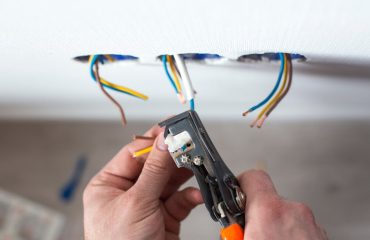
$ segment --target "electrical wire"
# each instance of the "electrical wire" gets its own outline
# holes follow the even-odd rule
[[[105,89],[101,81],[101,79],[99,73],[99,68],[98,63],[96,60],[94,64],[95,66],[95,68],[94,75],[96,79],[101,90],[107,98],[111,100],[117,107],[118,108],[121,115],[121,121],[123,126],[126,126],[127,123],[124,111],[122,107],[118,102],[118,101],[113,98]]]
[[[187,101],[189,101],[190,107],[190,109],[194,110],[195,106],[194,102],[195,92],[187,69],[184,61],[182,57],[178,54],[174,54],[173,57],[174,55],[175,62],[181,77],[183,81],[186,98]]]
[[[133,135],[133,140],[155,140],[155,137],[144,136],[138,135]]]
[[[175,67],[176,72],[180,79],[182,79],[181,75],[178,68],[177,64],[173,56],[172,55],[172,59]]]
[[[195,110],[195,106],[194,99],[192,99],[189,101],[190,105],[190,109],[194,111]]]
[[[173,61],[172,57],[169,55],[167,55],[166,58],[167,62],[169,62],[173,78],[177,89],[178,93],[181,93],[182,89],[181,90],[181,85],[179,79],[177,75],[176,69],[174,64]]]
[[[288,78],[288,82],[283,92],[279,98],[268,110],[262,117],[259,121],[257,126],[260,128],[263,124],[264,122],[271,113],[277,106],[281,101],[281,100],[285,98],[285,97],[289,91],[292,83],[293,69],[292,61],[291,56],[288,55],[287,58],[287,66],[288,70],[287,72]]]
[[[170,73],[167,66],[167,57],[166,55],[162,55],[162,63],[166,74],[168,79],[170,82],[176,93],[177,94],[179,93],[177,88],[175,82],[170,74]]]
[[[287,58],[288,70],[288,83],[284,91],[281,96],[275,103],[266,113],[267,116],[271,115],[270,114],[276,107],[280,102],[287,94],[289,91],[291,87],[293,74],[293,69],[292,60],[290,56],[288,54]]]
[[[279,90],[275,96],[265,105],[263,109],[259,114],[255,121],[251,124],[251,127],[255,127],[254,126],[264,115],[267,111],[280,97],[285,88],[287,81],[287,54],[284,54],[284,65],[283,82],[281,85]]]
[[[108,54],[103,56],[108,59],[109,62],[114,62],[115,60]]]
[[[100,80],[100,81],[105,88],[107,88],[120,92],[136,97],[141,99],[145,100],[149,99],[147,98],[149,97],[141,93],[126,87],[119,85],[113,83],[108,81],[101,77]],[[90,74],[92,78],[96,81],[97,81],[93,69],[95,62],[99,60],[100,55],[92,55],[89,57],[90,69]]]
[[[138,150],[133,153],[133,157],[135,158],[147,153],[151,151],[152,150],[152,146],[148,146],[148,147],[141,149]],[[147,136],[137,135],[133,135],[133,140],[142,140],[149,141],[153,142],[155,139],[155,137]]]
[[[135,158],[143,155],[152,151],[153,147],[154,146],[149,146],[149,147],[136,151],[133,153],[133,157]]]
[[[181,85],[180,83],[178,71],[174,62],[171,56],[169,55],[167,55],[166,58],[170,65],[171,70],[172,74],[177,90],[177,96],[179,100],[183,105],[186,101],[183,95]]]
[[[252,112],[257,109],[264,105],[270,100],[277,90],[279,85],[280,85],[281,80],[284,70],[285,60],[284,62],[284,57],[283,53],[279,53],[279,57],[281,62],[280,69],[277,81],[274,87],[270,93],[266,98],[256,105],[250,108],[250,109],[243,113],[243,116],[245,116],[249,113]]]

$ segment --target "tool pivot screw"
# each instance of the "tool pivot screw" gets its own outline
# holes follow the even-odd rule
[[[180,157],[182,158],[180,158],[182,163],[185,164],[190,163],[190,159],[191,160],[189,155],[185,154]]]
[[[200,156],[196,156],[195,158],[194,156],[193,163],[198,166],[199,166],[203,164],[203,158]]]

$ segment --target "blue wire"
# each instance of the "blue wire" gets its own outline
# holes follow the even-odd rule
[[[268,96],[262,101],[256,105],[252,107],[247,111],[250,112],[251,112],[259,108],[268,102],[275,93],[277,91],[278,87],[280,84],[281,80],[284,70],[285,62],[283,53],[279,53],[279,57],[281,62],[280,69],[280,70],[277,81],[274,87]]]
[[[93,67],[99,56],[100,55],[93,55],[93,56],[90,66],[90,74],[93,80],[96,81],[95,75],[93,69]]]
[[[162,61],[164,69],[168,78],[176,93],[178,93],[178,90],[173,79],[170,74],[168,70],[167,63],[166,55],[163,55],[162,57]]]
[[[98,59],[101,56],[99,55],[93,55],[93,56],[90,66],[90,74],[93,80],[96,81],[98,80],[95,77],[94,70],[93,72],[93,67],[95,63]],[[139,97],[136,96],[131,94],[131,93],[126,92],[119,89],[117,89],[103,83],[101,84],[106,88],[110,88],[108,89],[114,90],[118,92],[124,93],[131,96],[139,98]]]
[[[195,106],[194,99],[192,99],[189,101],[190,105],[190,109],[194,111],[195,110]]]

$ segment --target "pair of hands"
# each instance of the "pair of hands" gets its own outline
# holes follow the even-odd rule
[[[115,240],[119,239],[132,240],[179,240],[180,223],[188,216],[192,209],[203,202],[200,190],[191,187],[180,190],[179,189],[192,175],[191,171],[183,168],[177,168],[167,150],[163,137],[163,129],[155,126],[144,135],[157,138],[153,141],[136,140],[126,146],[93,178],[85,189],[83,198],[84,206],[84,218],[85,240]],[[278,195],[270,178],[265,172],[253,170],[245,172],[239,176],[239,184],[247,197],[246,214],[246,226],[243,238],[250,240],[269,239],[284,239],[323,240],[327,239],[325,231],[317,225],[311,210],[303,204],[285,200]],[[134,151],[146,147],[150,142],[154,145],[153,149],[150,154],[134,159],[132,155]]]

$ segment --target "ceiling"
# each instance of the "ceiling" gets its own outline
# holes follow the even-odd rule
[[[299,53],[307,57],[307,62],[294,64],[294,81],[290,94],[274,113],[276,119],[351,118],[370,119],[370,16],[368,12],[370,2],[357,0],[349,1],[296,1],[292,0],[270,1],[213,1],[209,0],[165,1],[86,1],[48,1],[44,0],[20,1],[3,0],[0,4],[0,52],[1,58],[0,119],[119,119],[118,112],[100,92],[89,76],[88,66],[71,60],[76,56],[90,54],[130,54],[140,58],[140,62],[135,64],[116,63],[102,67],[102,74],[109,80],[129,86],[150,95],[150,100],[145,102],[115,93],[127,111],[128,119],[157,119],[187,109],[178,103],[156,57],[165,53],[215,53],[234,59],[245,54],[269,52]],[[197,108],[204,117],[214,119],[241,119],[241,112],[266,96],[276,80],[279,66],[275,63],[262,63],[211,65],[189,64],[189,70],[197,92]]]

